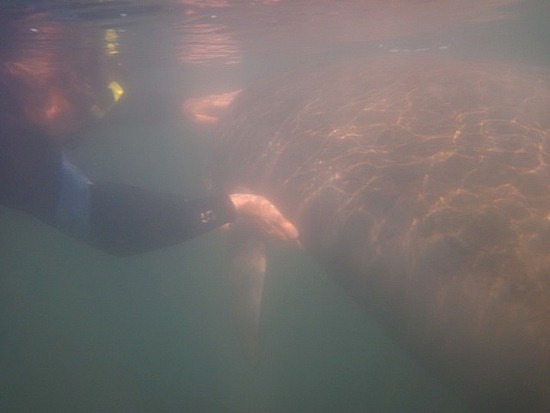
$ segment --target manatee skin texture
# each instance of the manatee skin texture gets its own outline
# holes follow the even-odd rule
[[[298,227],[303,245],[345,289],[382,323],[395,338],[438,377],[484,412],[550,412],[550,76],[548,70],[488,61],[465,61],[446,56],[382,56],[343,62],[325,67],[305,67],[246,90],[238,97],[224,123],[214,166],[216,181],[225,190],[244,187],[269,197]]]

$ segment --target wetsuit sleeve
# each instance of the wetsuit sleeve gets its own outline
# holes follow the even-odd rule
[[[134,254],[188,240],[233,220],[235,216],[235,210],[228,196],[222,195],[187,201],[178,195],[157,192],[120,184],[93,184],[73,165],[63,155],[60,148],[40,135],[21,130],[4,130],[0,124],[0,205],[24,211],[46,223],[112,254],[121,255]]]
[[[62,230],[74,237],[89,242],[110,253],[120,255],[138,253],[190,239],[233,220],[236,213],[228,195],[222,195],[187,201],[178,195],[150,191],[126,185],[106,184],[93,184],[73,165],[64,157],[60,146],[25,123],[24,110],[17,105],[17,101],[4,86],[0,78],[0,205],[20,210],[32,215],[44,222]]]
[[[190,200],[186,200],[180,195],[158,192],[127,185],[107,183],[90,184],[89,235],[90,242],[100,248],[114,255],[126,255],[138,253],[188,240],[234,220],[236,212],[230,198],[226,195],[214,196]]]

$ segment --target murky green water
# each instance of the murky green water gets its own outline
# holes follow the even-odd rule
[[[185,244],[125,259],[107,256],[19,213],[2,208],[0,218],[0,412],[458,412],[469,412],[443,385],[434,380],[345,295],[309,257],[277,247],[271,253],[263,317],[264,361],[257,370],[248,366],[241,355],[228,307],[224,276],[225,250],[224,237],[216,232]],[[542,8],[544,2],[521,5],[517,20],[488,23],[465,30],[453,22],[426,36],[404,28],[399,39],[359,29],[328,37],[322,29],[326,23],[316,23],[316,12],[327,22],[358,14],[326,1],[321,11],[306,3],[276,10],[277,2],[220,7],[177,4],[150,3],[164,8],[136,9],[122,2],[101,14],[43,3],[39,11],[49,13],[57,25],[81,25],[85,30],[102,31],[105,50],[114,50],[127,69],[129,102],[109,122],[87,131],[70,155],[92,179],[124,182],[196,196],[207,191],[206,140],[212,130],[191,124],[181,109],[185,98],[229,91],[304,61],[328,61],[366,53],[405,53],[412,48],[440,48],[441,53],[480,54],[499,59],[531,60],[535,64],[550,64],[548,33]]]

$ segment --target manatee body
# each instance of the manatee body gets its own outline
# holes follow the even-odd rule
[[[223,126],[224,134],[218,146],[219,156],[215,164],[218,182],[228,190],[245,187],[271,198],[300,229],[303,246],[320,261],[332,277],[379,319],[392,335],[433,372],[484,411],[513,412],[550,411],[550,74],[546,70],[493,62],[469,62],[442,56],[393,56],[350,61],[321,68],[305,67],[244,92],[236,99]]]

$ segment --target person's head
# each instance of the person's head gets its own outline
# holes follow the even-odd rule
[[[61,22],[52,21],[44,15],[16,16],[17,17],[1,23],[0,35],[2,39],[0,50],[0,119],[6,128],[6,123],[14,123],[14,129],[24,128],[41,134],[62,143],[73,138],[74,134],[93,119],[104,115],[107,110],[121,95],[120,85],[116,82],[120,69],[112,57],[104,53],[99,31],[77,27]]]

